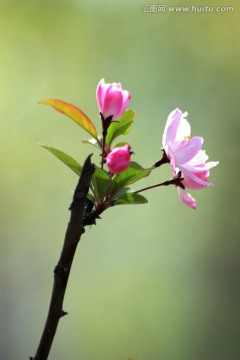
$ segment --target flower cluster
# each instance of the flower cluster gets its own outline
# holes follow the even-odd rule
[[[41,102],[53,107],[73,120],[93,137],[83,142],[93,145],[99,149],[101,157],[100,167],[96,166],[91,186],[91,192],[88,197],[96,219],[104,210],[111,206],[123,204],[142,204],[148,201],[138,193],[161,186],[173,185],[177,187],[178,194],[182,202],[193,209],[196,209],[196,201],[185,189],[197,190],[213,185],[208,180],[210,173],[210,169],[216,166],[219,162],[207,162],[208,157],[202,148],[203,138],[196,136],[190,137],[190,125],[186,119],[187,115],[177,108],[169,114],[162,137],[162,158],[148,168],[144,168],[136,162],[131,160],[131,146],[126,142],[121,142],[113,145],[116,138],[123,135],[127,135],[131,129],[136,113],[132,110],[127,110],[131,97],[129,91],[123,89],[121,83],[106,83],[103,78],[99,83],[96,90],[96,97],[102,123],[102,133],[98,136],[95,126],[85,113],[75,106],[60,100],[48,100]],[[152,171],[164,164],[170,164],[172,171],[172,179],[138,190],[133,190],[130,185],[150,175]],[[43,146],[79,175],[82,168],[80,164],[62,151],[49,147]]]
[[[105,161],[110,172],[117,174],[124,171],[129,167],[130,163],[130,147],[127,145],[115,148],[109,152],[105,148],[105,140],[107,133],[108,128],[112,122],[120,118],[125,111],[129,102],[131,98],[130,94],[127,90],[123,90],[121,83],[116,83],[108,84],[102,79],[97,86],[96,95],[97,100],[102,121],[103,129],[103,140],[102,165]]]

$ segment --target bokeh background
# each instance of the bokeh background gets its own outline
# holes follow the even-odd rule
[[[145,205],[116,207],[105,213],[97,225],[88,229],[80,242],[71,275],[64,306],[69,315],[61,320],[49,359],[122,360],[131,357],[141,360],[236,360],[240,358],[240,316],[239,157],[240,52],[239,43],[240,21],[240,5],[238,1],[208,1],[205,5],[235,6],[232,13],[172,13],[168,11],[156,13],[142,13],[142,1],[18,0],[0,0],[0,130],[1,192],[0,311],[0,359],[5,360],[26,359],[35,353],[46,317],[52,285],[52,271],[58,259],[69,215],[68,208],[77,179],[76,175],[37,144],[42,143],[61,148],[82,163],[93,148],[80,142],[88,136],[80,127],[48,107],[39,105],[37,101],[49,98],[57,98],[74,103],[84,110],[101,130],[94,90],[102,77],[108,82],[121,82],[132,94],[131,106],[137,113],[137,118],[129,138],[135,153],[134,158],[144,166],[149,166],[159,159],[162,133],[168,113],[176,107],[188,112],[193,135],[204,136],[204,146],[211,160],[220,160],[220,165],[212,171],[211,177],[214,187],[191,193],[197,198],[198,208],[195,212],[181,203],[173,187],[156,189],[146,194],[150,202]],[[152,178],[142,180],[141,186],[170,178],[170,171],[167,167],[153,173]],[[167,5],[204,5],[197,1],[170,1]]]

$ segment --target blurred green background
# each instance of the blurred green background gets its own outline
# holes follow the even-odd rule
[[[82,163],[93,148],[80,142],[87,136],[80,127],[46,106],[38,105],[39,100],[57,98],[71,102],[83,109],[94,122],[100,124],[94,90],[102,77],[108,82],[121,82],[132,94],[131,106],[137,113],[137,119],[128,139],[135,153],[134,158],[144,166],[149,166],[159,159],[162,133],[168,113],[176,107],[188,112],[193,135],[204,136],[204,146],[211,160],[220,160],[220,165],[212,171],[210,180],[214,182],[214,187],[191,193],[197,198],[198,208],[195,212],[181,203],[174,188],[155,189],[145,194],[150,201],[147,205],[116,207],[105,213],[96,226],[88,229],[80,242],[71,275],[64,306],[69,315],[61,320],[49,359],[121,360],[133,357],[142,360],[236,360],[240,358],[240,303],[239,168],[239,100],[240,81],[239,60],[240,5],[238,1],[208,1],[208,5],[234,6],[233,13],[142,13],[142,1],[113,1],[49,0],[0,0],[0,77],[1,237],[0,274],[0,359],[5,360],[26,359],[35,353],[46,317],[52,285],[52,271],[58,259],[69,215],[68,208],[78,177],[50,154],[38,146],[39,142],[61,148]],[[169,178],[170,171],[167,166],[137,186],[144,186]],[[168,5],[203,5],[196,1],[172,1]]]

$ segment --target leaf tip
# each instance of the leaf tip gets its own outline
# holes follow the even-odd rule
[[[38,104],[46,104],[47,105],[49,100],[42,100],[38,101]]]

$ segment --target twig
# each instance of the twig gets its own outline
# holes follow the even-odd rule
[[[40,342],[35,357],[28,358],[31,360],[46,360],[48,357],[60,318],[67,314],[62,308],[64,297],[75,252],[81,236],[84,232],[83,216],[90,184],[92,176],[95,170],[94,166],[91,162],[91,155],[89,155],[85,161],[79,181],[75,190],[72,203],[70,207],[71,213],[70,220],[66,232],[63,246],[59,261],[54,270],[54,281],[51,299],[47,318]]]

